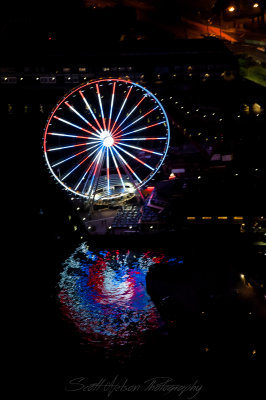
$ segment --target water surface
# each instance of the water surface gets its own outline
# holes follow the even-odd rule
[[[135,345],[143,344],[149,335],[159,329],[163,323],[157,310],[146,290],[146,284],[145,277],[150,267],[157,263],[178,263],[178,258],[169,258],[163,252],[127,250],[115,250],[91,251],[85,242],[78,247],[64,263],[59,282],[59,297],[62,315],[75,326],[83,342],[110,348],[114,346]]]

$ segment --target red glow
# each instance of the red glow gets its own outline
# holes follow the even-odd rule
[[[128,163],[125,163],[125,165],[131,172],[132,173],[134,174],[134,172],[132,168],[130,167]]]
[[[99,165],[99,158],[96,164],[96,166],[93,173],[94,177],[96,175]]]
[[[80,162],[79,165],[81,165],[90,157],[88,156]],[[81,152],[82,153],[77,153],[79,154],[83,153]]]
[[[87,169],[85,173],[85,174],[88,173],[94,162],[93,160]]]
[[[132,157],[139,162],[144,165],[146,165],[143,161],[138,158],[134,156]]]
[[[151,138],[143,138],[146,140],[154,140],[161,139],[157,137],[153,137]],[[157,125],[157,124],[156,123],[156,125]]]
[[[152,153],[152,154],[155,152],[147,149],[141,148],[141,150],[145,152]]]
[[[138,107],[145,98],[146,96],[145,94],[140,101],[139,101],[135,107]]]
[[[128,98],[133,86],[132,85],[129,89],[128,94],[127,92],[126,98]],[[123,81],[126,82],[128,81]]]
[[[173,173],[171,173],[169,177],[169,180],[177,178],[176,177],[174,173]]]
[[[149,186],[145,189],[149,192],[151,192],[155,189],[154,188],[153,186]]]
[[[120,180],[122,180],[122,177],[118,166],[117,165],[116,169],[118,173]]]

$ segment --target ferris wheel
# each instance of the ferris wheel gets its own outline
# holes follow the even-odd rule
[[[170,130],[167,115],[160,102],[150,91],[136,83],[122,79],[107,78],[92,81],[78,86],[65,95],[57,104],[50,115],[45,127],[43,146],[46,162],[53,176],[63,187],[76,195],[94,201],[120,198],[134,192],[142,187],[153,177],[160,167],[167,153],[170,137]]]

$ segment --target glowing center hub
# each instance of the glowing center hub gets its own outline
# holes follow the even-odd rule
[[[114,141],[114,140],[111,136],[107,136],[103,141],[104,146],[109,147],[113,145]]]
[[[109,131],[102,131],[100,135],[101,139],[102,139],[103,143],[104,146],[109,147],[113,145],[114,144],[114,140]]]

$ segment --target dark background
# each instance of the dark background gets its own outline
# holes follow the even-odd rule
[[[11,393],[39,396],[65,393],[62,388],[69,377],[85,375],[91,382],[95,380],[89,377],[112,374],[117,370],[120,374],[129,375],[133,382],[144,381],[143,376],[166,374],[176,377],[177,382],[191,383],[194,377],[200,375],[206,388],[211,389],[213,398],[229,396],[232,391],[237,399],[247,390],[254,399],[262,388],[260,373],[263,369],[259,362],[255,365],[242,363],[241,356],[235,364],[230,364],[230,359],[208,359],[205,364],[184,353],[172,364],[168,363],[167,354],[171,353],[171,346],[162,347],[152,369],[152,361],[141,367],[137,359],[125,366],[119,366],[115,359],[108,362],[96,354],[81,352],[75,332],[68,330],[59,321],[55,292],[55,288],[62,262],[75,248],[79,240],[65,222],[65,217],[71,210],[63,192],[51,179],[43,163],[42,148],[42,133],[48,113],[44,115],[22,116],[14,119],[3,117],[1,130],[3,167],[1,177],[5,204],[2,208],[2,217],[6,224],[4,231],[4,252],[7,256],[2,263],[3,273],[4,313],[3,326],[7,339],[2,342],[3,350],[7,350],[6,367],[7,376],[5,385]],[[111,6],[118,3],[117,7],[105,13],[88,6],[89,1],[55,1],[12,3],[3,6],[1,13],[1,57],[3,65],[23,65],[41,60],[47,65],[53,65],[53,53],[70,61],[75,65],[77,52],[86,52],[87,48],[98,53],[107,48],[116,50],[116,45],[122,33],[138,29],[160,43],[167,43],[171,35],[165,30],[159,31],[151,20],[165,24],[177,23],[182,15],[191,16],[206,8],[207,2],[174,2],[170,1],[130,2],[109,2]],[[198,250],[207,241],[211,247],[211,233],[201,238],[196,234],[187,238]],[[22,95],[19,90],[12,92],[12,97],[34,97],[34,91],[25,89]],[[224,233],[220,233],[221,242],[227,247],[226,254],[231,254],[230,235],[226,241]],[[154,349],[151,342],[145,358],[153,361]],[[208,254],[209,264],[214,255],[223,253],[220,246]],[[53,93],[50,102],[52,107],[58,99],[59,93]],[[198,328],[192,326],[188,336],[192,338]],[[253,326],[259,336],[263,330],[264,326]],[[206,255],[202,249],[200,263],[204,264]],[[39,213],[41,208],[47,212],[45,219]],[[184,247],[189,254],[191,245],[184,243]],[[94,400],[96,394],[83,393]],[[96,239],[91,239],[95,247],[100,246]],[[56,236],[63,233],[63,239],[59,241]],[[146,242],[148,247],[153,244],[151,239]],[[132,246],[140,245],[137,240]],[[134,8],[121,8],[126,5]],[[179,241],[178,235],[174,240]],[[43,96],[50,96],[49,92]]]

